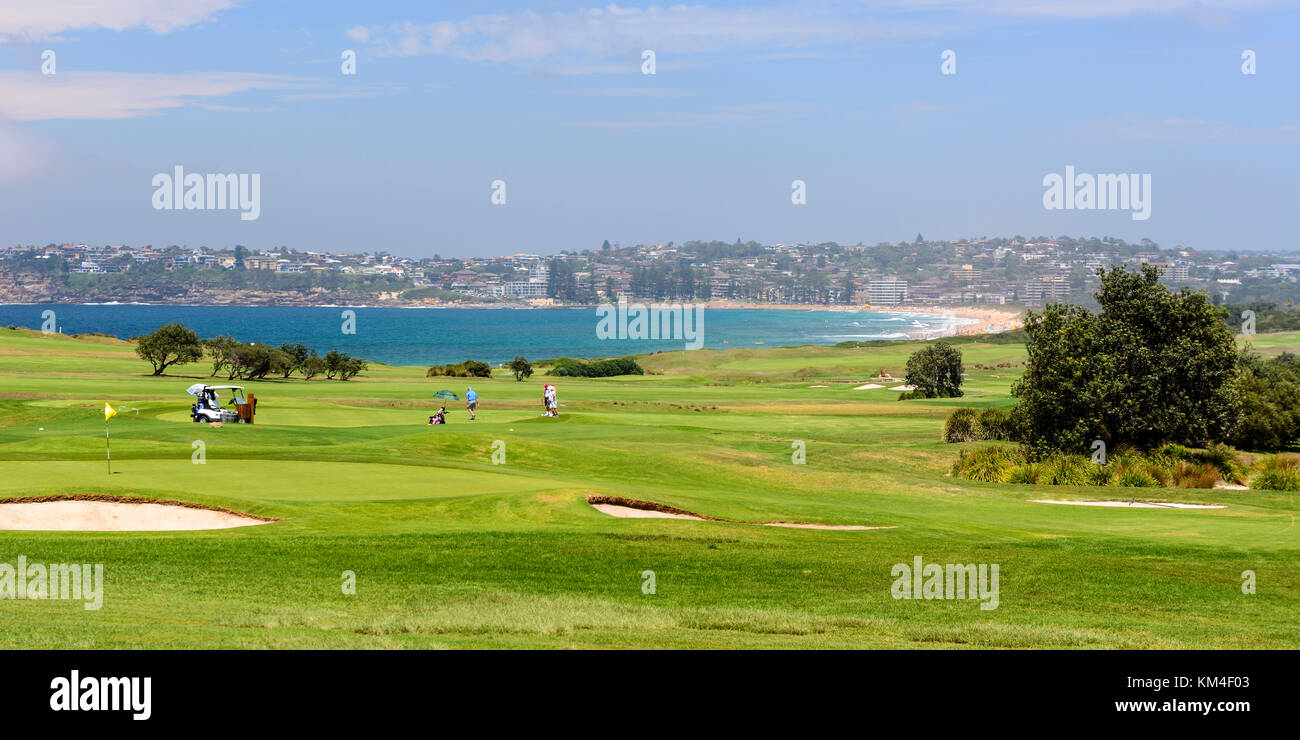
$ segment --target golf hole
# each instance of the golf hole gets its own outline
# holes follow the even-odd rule
[[[126,497],[96,496],[90,497],[64,496],[60,497],[21,498],[0,501],[0,530],[135,532],[214,530],[265,524],[277,520],[223,509],[202,507],[184,502],[140,499]]]
[[[892,529],[896,527],[887,526],[835,525],[794,522],[741,522],[698,514],[655,502],[611,496],[589,496],[586,501],[599,512],[619,518],[663,518],[750,524],[762,526],[831,530],[861,530]]]
[[[1130,501],[1077,501],[1055,500],[1034,500],[1034,502],[1041,503],[1082,506],[1125,508],[1138,508],[1157,509],[1161,508],[1182,509],[1224,509],[1226,505],[1212,504],[1195,504],[1160,502]]]

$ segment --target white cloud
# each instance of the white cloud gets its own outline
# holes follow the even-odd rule
[[[887,7],[897,10],[930,11],[967,11],[990,14],[1052,18],[1096,18],[1168,14],[1191,14],[1245,12],[1295,6],[1297,0],[892,0],[874,3],[877,7]]]
[[[81,71],[61,71],[54,75],[44,75],[27,71],[0,71],[0,118],[15,120],[76,119],[123,119],[156,114],[162,111],[254,90],[299,90],[316,88],[320,84],[310,80],[280,76],[240,73],[145,74]]]
[[[235,6],[236,0],[7,0],[0,4],[0,40],[38,40],[66,31],[101,29],[119,31],[144,26],[156,33],[165,33],[206,20],[218,12]]]
[[[371,45],[376,54],[402,56],[437,53],[467,60],[500,63],[537,62],[549,60],[592,60],[628,57],[639,67],[641,50],[652,49],[659,55],[678,53],[726,53],[741,49],[770,51],[889,38],[933,36],[940,30],[934,23],[915,23],[894,17],[882,20],[806,7],[729,7],[685,6],[636,8],[611,5],[601,8],[587,8],[568,13],[523,12],[472,15],[461,20],[419,24],[403,22],[379,26],[355,26],[345,33],[350,40]]]
[[[778,58],[815,48],[893,38],[930,38],[976,27],[994,16],[1059,20],[1120,17],[1147,14],[1178,14],[1195,18],[1298,5],[1300,0],[871,0],[857,4],[741,6],[713,7],[702,5],[627,7],[613,4],[567,12],[528,11],[471,15],[462,19],[419,24],[408,21],[348,28],[344,35],[351,41],[370,47],[374,54],[396,56],[443,55],[477,62],[560,65],[565,74],[623,72],[639,67],[641,50],[654,49],[661,68],[671,55],[720,54],[750,51]]]

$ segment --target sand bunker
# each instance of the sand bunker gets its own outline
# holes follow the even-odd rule
[[[1133,508],[1162,508],[1185,509],[1220,509],[1227,507],[1223,505],[1217,505],[1194,504],[1159,502],[1129,501],[1076,501],[1054,500],[1035,500],[1035,502],[1041,503],[1086,506]]]
[[[908,392],[916,390],[916,387],[912,385],[900,385],[891,388],[890,390],[895,390]]]
[[[88,498],[66,497],[50,497],[39,499],[13,499],[0,501],[0,530],[83,531],[178,531],[223,529],[264,524],[276,520],[225,510],[199,507],[181,502],[151,501],[140,499],[105,497]]]
[[[833,525],[811,523],[789,522],[743,522],[702,515],[654,502],[609,496],[588,496],[588,503],[597,510],[608,515],[623,518],[660,518],[737,523],[781,527],[830,530],[862,530],[891,529],[896,527],[884,526]]]
[[[875,389],[885,387],[884,385],[875,383],[870,383],[855,387],[853,390],[860,390]]]

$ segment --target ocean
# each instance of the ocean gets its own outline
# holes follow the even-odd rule
[[[200,306],[47,304],[43,305],[0,305],[0,326],[12,325],[40,330],[44,325],[66,334],[101,333],[126,338],[150,332],[163,324],[179,321],[205,338],[225,333],[240,340],[276,345],[300,341],[323,354],[333,349],[372,361],[395,365],[425,366],[473,359],[497,364],[521,355],[533,360],[562,356],[591,358],[684,349],[684,339],[602,339],[597,336],[598,313],[592,308],[548,308],[544,309]],[[836,344],[848,340],[890,340],[943,335],[975,320],[929,313],[835,310],[704,309],[702,347],[714,349]],[[346,311],[356,314],[350,328]]]

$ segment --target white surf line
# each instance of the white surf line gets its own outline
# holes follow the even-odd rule
[[[1133,500],[1128,502],[1120,501],[1077,501],[1055,500],[1033,500],[1033,502],[1042,503],[1081,506],[1086,506],[1120,508],[1162,508],[1185,509],[1219,509],[1228,508],[1224,505],[1214,504],[1210,505],[1202,504],[1190,504],[1166,502],[1150,502]]]

